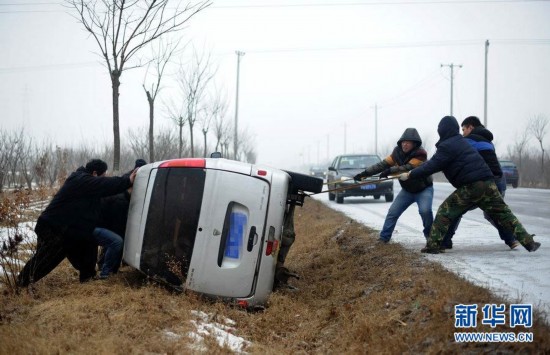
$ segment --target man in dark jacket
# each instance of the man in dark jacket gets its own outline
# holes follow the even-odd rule
[[[416,202],[418,206],[424,229],[423,232],[427,239],[433,220],[432,204],[433,198],[433,184],[431,176],[427,176],[416,179],[411,179],[407,181],[400,181],[402,189],[393,202],[388,212],[381,233],[380,231],[379,242],[388,243],[399,218],[406,209],[412,204]],[[354,179],[358,181],[363,178],[379,173],[381,178],[409,171],[419,166],[427,160],[427,152],[421,147],[422,141],[416,129],[414,128],[407,128],[402,135],[393,151],[390,155],[380,162],[367,168],[362,172],[356,175]]]
[[[489,167],[494,176],[495,182],[500,193],[504,198],[506,189],[506,182],[496,154],[494,145],[492,144],[493,134],[482,125],[478,117],[474,116],[468,116],[461,124],[463,135],[470,144],[477,150]],[[513,234],[491,219],[487,212],[483,212],[484,216],[498,231],[500,237],[512,250],[521,244],[515,238]],[[462,216],[460,216],[452,222],[447,233],[444,238],[441,244],[441,248],[452,249],[452,238],[456,231],[461,220]],[[473,206],[472,209],[478,208]]]
[[[118,194],[102,198],[101,201],[101,210],[98,228],[94,229],[94,235],[98,244],[102,246],[99,259],[97,263],[100,271],[100,278],[106,278],[111,274],[117,273],[121,263],[123,251],[123,244],[127,222],[130,201],[131,187],[123,192]],[[147,164],[145,160],[141,159],[136,159],[134,168],[130,171],[121,176],[125,177],[129,177],[132,173],[142,166]]]
[[[46,208],[38,218],[35,228],[37,236],[37,246],[36,253],[26,264],[18,277],[18,286],[23,287],[39,280],[50,272],[67,256],[70,262],[80,273],[80,281],[84,282],[93,278],[96,274],[95,267],[97,255],[97,247],[92,234],[98,223],[100,211],[100,201],[101,197],[113,195],[126,190],[131,186],[135,178],[135,172],[127,177],[103,177],[107,169],[107,164],[99,159],[93,159],[88,162],[85,167],[81,167],[71,174]]]
[[[491,218],[513,234],[518,241],[530,252],[534,252],[540,247],[540,243],[534,241],[533,236],[527,232],[503,200],[496,186],[493,174],[481,156],[459,133],[459,124],[454,116],[444,116],[438,126],[438,132],[440,139],[436,144],[437,151],[427,162],[409,172],[400,175],[400,180],[405,180],[429,176],[441,170],[456,190],[440,205],[431,229],[427,245],[421,252],[438,253],[443,251],[440,247],[441,242],[448,229],[451,222],[474,205],[488,213]]]

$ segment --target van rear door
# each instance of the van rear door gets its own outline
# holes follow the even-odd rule
[[[267,181],[248,175],[222,170],[207,169],[202,205],[191,261],[187,277],[187,288],[207,294],[212,294],[223,297],[246,297],[252,295],[255,281],[261,260],[262,250],[270,187]]]

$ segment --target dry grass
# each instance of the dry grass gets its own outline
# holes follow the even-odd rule
[[[549,327],[537,316],[532,331],[534,335],[534,343],[458,344],[454,342],[454,304],[483,304],[501,301],[484,289],[471,284],[435,264],[425,261],[419,254],[408,251],[396,244],[377,245],[372,231],[312,200],[308,200],[303,208],[297,210],[296,223],[297,239],[287,259],[287,267],[301,275],[301,279],[291,281],[298,291],[285,290],[273,293],[266,311],[250,313],[218,303],[211,303],[188,294],[175,294],[155,284],[150,284],[138,272],[127,267],[113,279],[80,284],[74,271],[65,263],[37,284],[33,295],[5,296],[0,301],[0,354],[91,353],[97,354],[130,353],[176,354],[198,352],[189,348],[190,341],[184,334],[193,330],[191,309],[209,313],[215,321],[227,316],[237,322],[235,334],[253,343],[245,351],[260,354],[349,353],[353,354],[436,353],[550,353]],[[229,354],[229,349],[220,348],[213,339],[207,339],[208,353]],[[474,331],[513,331],[507,327],[493,329],[480,325]],[[166,338],[166,330],[183,336],[179,338]]]

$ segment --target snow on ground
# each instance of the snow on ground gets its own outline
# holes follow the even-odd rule
[[[191,311],[192,315],[196,318],[190,322],[195,326],[196,331],[186,334],[193,342],[191,350],[207,352],[208,350],[203,341],[205,336],[214,338],[220,347],[226,347],[235,353],[246,354],[245,349],[250,346],[250,342],[231,333],[235,331],[235,322],[232,320],[221,316],[214,317],[213,315],[198,311]],[[165,331],[165,335],[170,338],[178,338],[180,336],[170,331]],[[214,321],[215,317],[218,322]]]
[[[0,248],[4,247],[4,243],[8,243],[9,237],[13,238],[16,232],[20,233],[23,237],[23,243],[19,247],[19,252],[22,254],[27,253],[31,253],[32,251],[26,248],[28,244],[34,242],[36,239],[36,235],[34,229],[35,222],[23,222],[18,225],[17,230],[10,228],[0,228]],[[6,260],[2,260],[3,262],[16,263],[22,267],[23,263],[19,260],[7,259]],[[5,273],[0,262],[0,274],[2,275]]]
[[[550,250],[548,238],[549,217],[537,217],[527,211],[519,213],[523,206],[515,206],[513,202],[508,202],[512,210],[530,233],[538,234],[535,240],[543,244],[535,253],[529,253],[522,246],[512,251],[501,241],[495,228],[486,221],[479,210],[468,212],[464,217],[453,239],[453,249],[437,255],[421,254],[424,258],[438,262],[448,269],[478,285],[485,287],[513,302],[519,301],[531,304],[536,308],[550,315]],[[334,201],[328,201],[327,193],[313,196],[333,209],[341,212],[362,224],[381,231],[390,203],[385,203],[383,198],[375,201],[372,197],[345,198],[344,204],[338,204]],[[422,225],[417,206],[413,203],[399,220],[392,236],[392,242],[397,242],[410,249],[418,251],[426,244],[422,232]],[[507,192],[506,200],[520,194],[544,195],[541,203],[533,198],[530,210],[546,211],[550,210],[550,190],[526,189],[518,188]],[[448,183],[436,183],[433,207],[434,216],[441,202],[453,189]],[[399,184],[395,182],[395,195],[400,189]]]

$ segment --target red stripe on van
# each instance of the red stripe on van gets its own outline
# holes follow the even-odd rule
[[[186,158],[182,159],[177,159],[171,160],[164,162],[159,165],[159,168],[183,168],[181,167],[188,168],[205,168],[206,162],[204,158]]]

